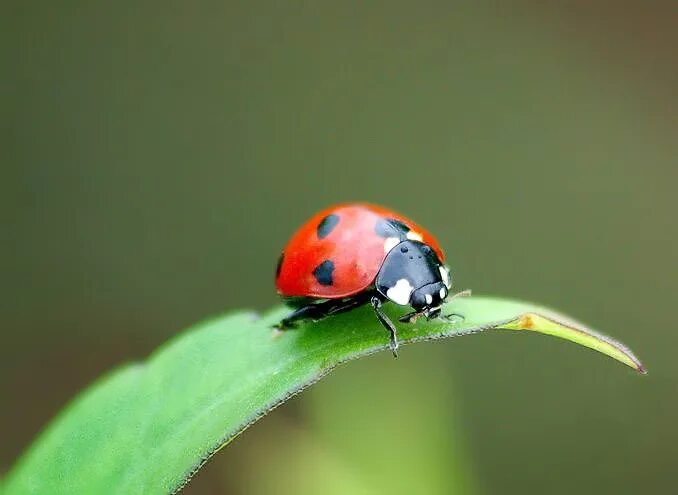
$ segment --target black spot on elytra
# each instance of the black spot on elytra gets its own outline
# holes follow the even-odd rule
[[[395,237],[403,239],[406,238],[406,234],[410,231],[410,228],[399,220],[386,218],[381,218],[376,222],[375,231],[379,236],[386,238]]]
[[[330,214],[322,219],[317,228],[317,235],[320,240],[328,236],[338,224],[340,220],[339,216],[335,214]]]
[[[279,257],[278,260],[276,268],[276,279],[279,277],[282,265],[284,258],[284,252],[282,252]]]
[[[329,286],[333,284],[333,279],[334,263],[330,260],[325,260],[316,267],[313,271],[313,275],[316,279],[320,285]]]

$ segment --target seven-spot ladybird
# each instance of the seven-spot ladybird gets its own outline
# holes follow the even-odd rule
[[[295,309],[275,327],[281,329],[292,328],[295,322],[308,319],[317,320],[370,302],[378,319],[390,333],[390,347],[395,357],[398,345],[396,328],[380,307],[389,300],[399,305],[410,306],[415,310],[400,318],[400,322],[413,322],[420,316],[430,318],[446,318],[441,312],[441,306],[452,286],[449,269],[444,265],[444,255],[437,241],[427,231],[408,219],[388,209],[371,204],[358,203],[333,206],[318,213],[302,226],[290,239],[279,259],[276,274],[276,287],[285,302]]]

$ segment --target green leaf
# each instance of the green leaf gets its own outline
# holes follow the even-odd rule
[[[379,351],[388,350],[387,335],[367,306],[286,332],[273,331],[270,326],[289,311],[280,306],[260,318],[250,313],[231,314],[200,323],[158,349],[145,363],[129,365],[108,375],[80,395],[59,415],[24,455],[5,481],[6,493],[165,493],[179,490],[210,457],[263,415],[324,376],[340,363]],[[645,370],[629,349],[613,340],[552,312],[530,304],[485,297],[457,298],[446,304],[445,311],[461,314],[465,317],[454,324],[435,321],[398,325],[401,344],[467,334],[490,329],[532,331],[557,336],[599,351],[641,372]],[[394,318],[403,313],[402,308],[387,304],[385,310]],[[405,348],[400,359],[408,359]]]

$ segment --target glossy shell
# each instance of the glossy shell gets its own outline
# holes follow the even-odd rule
[[[303,297],[332,299],[352,296],[371,286],[387,254],[396,240],[411,239],[420,240],[431,247],[443,263],[444,255],[438,243],[429,232],[405,217],[386,208],[364,203],[335,205],[316,214],[292,236],[280,258],[276,275],[276,286],[279,294],[285,297]]]

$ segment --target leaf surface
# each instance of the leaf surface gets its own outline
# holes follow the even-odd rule
[[[5,480],[6,493],[164,493],[178,491],[207,460],[246,428],[275,407],[321,378],[342,362],[388,349],[388,337],[368,306],[285,332],[272,331],[271,326],[289,311],[279,306],[261,317],[245,312],[225,315],[197,324],[159,348],[144,363],[128,365],[105,376],[81,394],[59,414],[23,456]],[[643,373],[645,369],[628,348],[569,319],[536,305],[496,298],[475,297],[455,299],[445,305],[444,312],[464,315],[454,323],[420,320],[413,324],[397,324],[401,344],[463,335],[491,329],[539,332],[568,340],[601,352]],[[384,309],[395,320],[404,310],[387,304]],[[401,349],[400,359],[407,359],[407,349]]]

